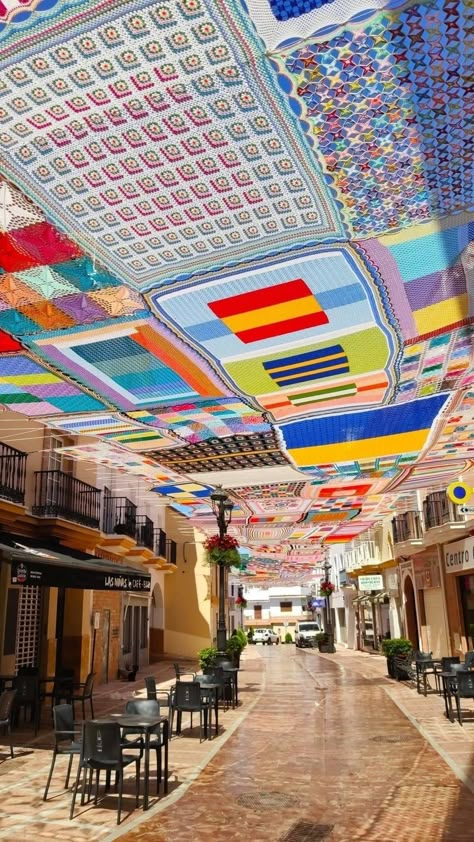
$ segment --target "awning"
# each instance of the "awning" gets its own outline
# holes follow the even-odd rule
[[[371,600],[369,596],[360,596],[354,599],[352,604],[360,604],[360,605],[364,604],[368,604],[372,601]]]
[[[383,602],[390,597],[388,592],[381,592],[373,597],[373,601],[376,602]]]
[[[151,591],[151,576],[138,569],[71,550],[66,554],[58,551],[57,547],[31,546],[34,541],[28,538],[28,544],[19,536],[12,537],[2,534],[0,538],[0,552],[11,564],[11,583],[19,585],[32,585],[44,587],[57,587],[111,591],[128,591],[144,593]]]

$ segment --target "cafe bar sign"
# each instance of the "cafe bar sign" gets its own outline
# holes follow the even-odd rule
[[[447,572],[456,573],[474,569],[474,535],[461,540],[444,546],[444,553],[445,567]]]
[[[25,561],[11,561],[11,584],[47,587],[57,587],[111,591],[127,591],[143,593],[150,592],[151,586],[151,577],[120,570],[119,565],[117,571],[85,568],[78,567],[47,564]]]

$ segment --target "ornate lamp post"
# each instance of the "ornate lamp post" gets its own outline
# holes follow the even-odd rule
[[[214,492],[210,495],[213,512],[216,518],[220,539],[225,536],[232,517],[232,512],[234,505],[221,486],[217,486]],[[217,638],[217,647],[220,653],[224,654],[226,649],[227,637],[225,610],[226,582],[226,569],[224,565],[220,563],[219,568],[219,591],[218,595],[219,599]]]
[[[327,643],[329,651],[333,653],[336,651],[334,645],[334,635],[332,625],[331,604],[330,602],[333,585],[324,592],[324,595],[326,600],[325,611],[325,629],[328,639]],[[324,572],[324,580],[323,584],[330,585],[330,574],[332,565],[326,557],[322,565]]]

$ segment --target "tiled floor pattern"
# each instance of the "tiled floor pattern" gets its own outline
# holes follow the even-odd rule
[[[34,739],[31,729],[22,727],[14,733],[15,756],[13,760],[5,759],[4,740],[0,736],[0,841],[16,842],[20,838],[40,840],[61,839],[61,842],[88,842],[105,839],[116,826],[116,796],[106,798],[96,807],[91,804],[81,808],[78,798],[75,820],[69,821],[70,794],[63,789],[67,761],[59,757],[47,802],[43,802],[42,797],[51,759],[52,732],[46,726]],[[169,757],[170,773],[168,802],[172,802],[180,788],[188,784],[219,748],[229,732],[241,722],[259,693],[262,675],[258,653],[254,648],[248,654],[240,676],[239,687],[240,707],[234,711],[231,709],[220,715],[220,735],[210,741],[199,742],[199,727],[193,729],[192,735],[187,728],[190,719],[184,714],[182,736],[172,739]],[[145,697],[143,677],[146,673],[155,675],[160,686],[166,688],[173,683],[174,671],[170,663],[162,662],[140,672],[135,683],[113,682],[98,688],[94,696],[95,716],[123,710],[127,699]],[[130,797],[124,797],[123,827],[146,814],[136,808],[132,796],[134,785],[132,766],[129,778],[125,780],[124,793]],[[49,726],[49,712],[45,706],[42,718],[42,725]],[[154,793],[154,777],[149,791],[153,794],[152,805],[157,802]],[[150,763],[154,770],[154,752]]]
[[[385,689],[402,694],[405,704],[412,703],[414,710],[423,705],[436,726],[443,713],[440,699],[418,697],[414,690],[385,680],[383,659],[345,652],[326,657],[313,652],[297,651],[292,647],[258,648],[266,669],[266,685],[260,699],[244,721],[179,800],[168,807],[165,802],[139,826],[119,836],[122,842],[279,842],[284,839],[301,842],[358,842],[474,842],[474,798],[386,693]],[[461,733],[458,738],[470,756],[474,725],[467,725],[464,733],[459,726],[446,723],[445,727]],[[105,842],[118,838],[112,833]]]

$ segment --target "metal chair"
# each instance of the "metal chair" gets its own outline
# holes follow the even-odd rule
[[[34,721],[34,732],[36,736],[39,727],[40,707],[39,678],[37,675],[17,675],[13,682],[13,687],[17,692],[14,701],[14,710],[13,715],[16,722],[18,722],[21,709],[24,711],[24,720],[26,720],[26,711],[30,710],[30,720]]]
[[[11,722],[14,703],[17,691],[15,689],[11,690],[6,690],[0,694],[0,728],[7,737],[10,737],[10,757],[13,759],[14,755],[13,745],[11,739]]]
[[[69,704],[73,693],[73,688],[74,670],[70,669],[61,669],[55,677],[51,691],[44,690],[41,694],[41,703],[47,699],[51,699],[51,712],[54,706],[59,706],[63,701]]]
[[[474,699],[474,673],[465,669],[456,671],[457,682],[457,686],[452,688],[451,695],[455,698],[456,702],[457,713],[459,724],[463,725],[460,700],[464,698],[469,698]]]
[[[202,698],[201,691],[199,683],[194,682],[178,682],[176,687],[171,709],[170,736],[173,731],[174,714],[177,713],[177,733],[181,733],[181,728],[182,712],[189,712],[191,715],[191,730],[193,726],[193,713],[199,712],[200,720],[200,742],[202,741],[203,723],[203,714],[205,714],[204,723],[205,730],[210,721],[211,709],[210,695],[206,700]]]
[[[153,699],[137,700],[127,701],[125,711],[126,714],[147,716],[160,716],[160,705],[158,701]],[[156,792],[159,793],[159,788],[162,778],[162,759],[161,752],[165,744],[162,725],[158,725],[150,734],[149,749],[156,751],[157,778],[156,785]],[[122,733],[123,747],[128,747],[125,737],[140,735],[140,738],[130,745],[130,747],[139,747],[142,754],[145,748],[145,741],[141,735],[141,729],[132,727],[123,729]]]
[[[73,718],[74,716],[74,702],[81,702],[82,706],[82,717],[85,721],[85,702],[88,700],[90,704],[91,714],[91,718],[94,719],[93,700],[93,689],[95,677],[95,673],[89,673],[85,682],[80,684],[74,690],[81,689],[82,693],[73,692],[70,698],[73,710]]]
[[[192,676],[193,681],[197,673],[187,670],[182,670],[182,669],[179,663],[172,663],[175,670],[175,676],[177,681],[180,681],[183,676]]]
[[[474,651],[470,651],[465,654],[465,658],[464,663],[465,669],[473,669],[474,667]]]
[[[160,701],[160,704],[166,704],[167,707],[170,708],[170,698],[172,694],[170,691],[156,687],[156,679],[152,676],[148,676],[144,678],[147,695],[147,700],[155,700]],[[163,696],[163,701],[159,700],[158,696]]]
[[[81,751],[80,736],[81,732],[75,725],[73,717],[73,710],[71,704],[61,704],[53,706],[52,710],[54,726],[54,743],[52,759],[45,790],[43,796],[43,800],[46,801],[52,777],[57,755],[64,755],[69,757],[67,772],[64,788],[68,788],[74,755],[79,757]]]
[[[101,771],[108,773],[115,772],[118,779],[118,795],[117,824],[120,824],[122,805],[124,769],[134,762],[136,769],[136,807],[139,802],[140,764],[141,756],[123,754],[120,724],[113,722],[105,722],[105,723],[86,721],[82,723],[82,741],[80,759],[73,791],[70,814],[70,820],[74,815],[75,802],[80,781],[81,772],[83,773],[81,803],[84,804],[88,771],[96,774],[94,803],[97,805]]]
[[[415,654],[417,692],[420,693],[420,679],[423,678],[423,693],[426,698],[428,684],[427,679],[429,675],[433,675],[435,679],[436,689],[438,693],[438,677],[434,661],[432,652],[428,653],[417,651]]]

